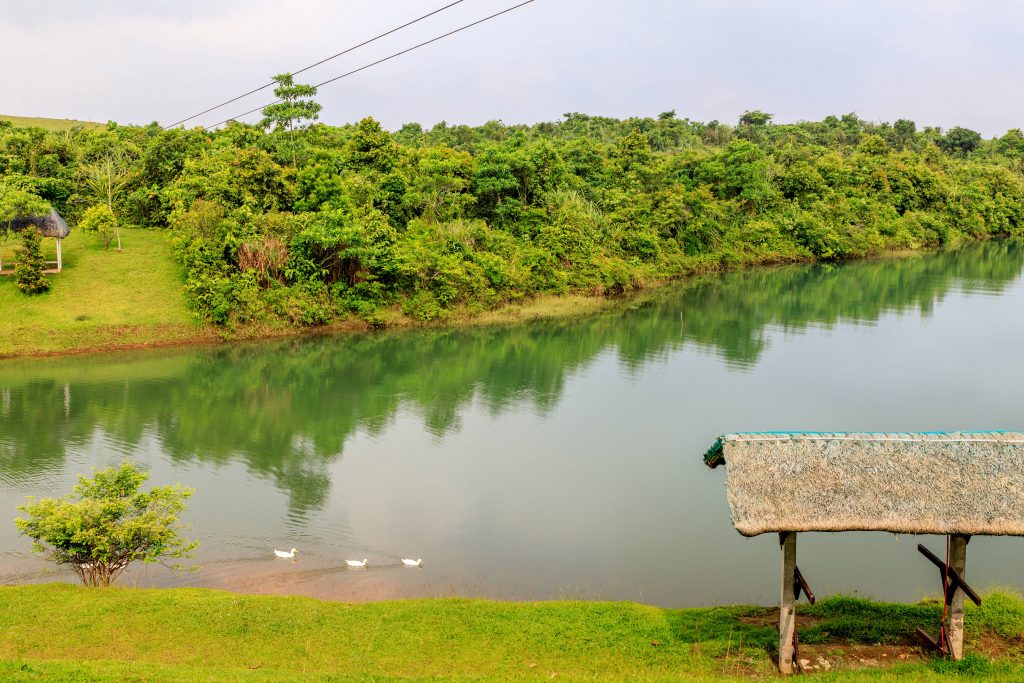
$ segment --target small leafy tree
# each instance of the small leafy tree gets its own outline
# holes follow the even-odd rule
[[[18,508],[29,517],[14,520],[20,533],[33,539],[33,551],[43,553],[47,559],[57,564],[70,566],[87,586],[109,586],[133,561],[156,562],[169,558],[191,557],[191,553],[198,544],[181,538],[178,518],[193,490],[176,485],[155,488],[144,492],[139,490],[149,475],[133,464],[125,463],[119,467],[96,471],[91,479],[80,475],[71,495],[58,499],[33,499]]]
[[[17,284],[22,291],[29,294],[41,293],[49,289],[49,283],[43,274],[45,263],[41,249],[41,239],[34,226],[27,226],[21,235],[22,248],[18,250],[19,262],[15,269]],[[50,205],[35,194],[18,188],[0,184],[0,239],[4,238],[11,232],[11,221],[16,218],[44,215],[50,211]]]
[[[286,152],[290,153],[293,167],[297,163],[299,144],[295,133],[310,125],[318,119],[322,106],[311,98],[317,94],[317,87],[309,85],[295,83],[292,75],[287,73],[274,76],[272,80],[278,84],[273,93],[279,101],[262,109],[263,117],[260,125],[265,128],[272,127],[275,132],[282,132],[286,134],[289,148]]]
[[[83,232],[96,234],[103,242],[105,250],[109,250],[110,245],[117,233],[118,223],[113,211],[105,204],[97,204],[87,209],[80,220],[79,225]]]
[[[21,291],[30,295],[37,294],[47,291],[51,285],[44,274],[45,262],[41,247],[41,237],[34,226],[28,226],[22,232],[21,237],[22,247],[17,250],[18,256],[18,261],[15,268],[15,274],[17,285]]]
[[[117,149],[99,157],[92,162],[82,166],[80,171],[83,184],[86,190],[93,198],[105,203],[113,215],[115,198],[121,194],[136,178],[138,174],[133,168],[131,157],[123,150]],[[121,251],[121,245],[119,231],[115,221],[114,234],[118,243],[117,251]]]

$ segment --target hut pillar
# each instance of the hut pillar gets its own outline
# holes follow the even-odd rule
[[[964,634],[964,591],[958,587],[955,591],[947,615],[948,622],[946,626],[949,640],[951,658],[955,660],[962,660],[964,652],[963,646]],[[953,534],[950,538],[950,568],[957,572],[962,579],[966,580],[965,570],[966,566],[966,550],[970,536],[958,534]]]
[[[789,675],[793,673],[793,663],[795,651],[796,611],[795,603],[796,599],[794,589],[796,566],[796,532],[781,532],[779,536],[782,559],[781,594],[780,605],[779,638],[779,658],[778,662],[780,673]]]
[[[62,261],[61,242],[61,238],[57,237],[55,241],[56,241],[56,248],[57,268],[58,272],[62,270]]]

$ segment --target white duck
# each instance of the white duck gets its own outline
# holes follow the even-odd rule
[[[361,568],[367,566],[367,560],[365,557],[362,561],[354,560],[346,560],[346,564],[350,567],[355,568]]]
[[[283,551],[275,549],[274,552],[277,558],[294,558],[296,552],[296,548],[292,548],[291,551]]]
[[[402,561],[403,565],[410,567],[420,567],[423,559],[415,559],[417,560],[407,559],[403,558]]]

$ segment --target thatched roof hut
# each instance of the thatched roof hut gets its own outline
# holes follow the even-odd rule
[[[1024,434],[1004,432],[962,432],[954,433],[748,433],[723,435],[705,455],[705,463],[712,468],[724,463],[727,470],[727,496],[735,528],[746,537],[771,532],[872,530],[921,534],[1024,535]]]
[[[41,216],[23,216],[14,218],[10,221],[9,228],[15,232],[19,232],[34,225],[42,236],[60,239],[66,238],[71,233],[66,221],[52,208],[48,214]]]
[[[960,659],[963,655],[964,594],[979,604],[981,599],[966,583],[966,550],[971,535],[1024,535],[1024,434],[1007,432],[885,433],[766,432],[730,434],[719,437],[703,458],[711,469],[725,463],[727,496],[735,528],[746,537],[778,531],[782,556],[779,656],[780,672],[791,674],[799,663],[795,602],[802,591],[815,600],[796,564],[797,532],[870,530],[903,533],[948,535],[945,563],[920,544],[919,551],[940,568],[946,605],[940,637],[935,640],[919,629],[919,634],[942,653]]]

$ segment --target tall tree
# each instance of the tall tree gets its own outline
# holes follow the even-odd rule
[[[115,205],[115,200],[131,183],[135,178],[137,174],[132,165],[130,157],[121,149],[115,148],[114,150],[104,153],[93,161],[82,166],[81,171],[84,186],[93,198],[105,204],[111,213],[116,216]],[[115,227],[115,234],[117,241],[117,251],[121,251],[122,247],[120,238],[119,229]]]
[[[297,131],[304,129],[317,120],[322,106],[311,98],[317,94],[317,87],[304,84],[296,84],[291,74],[286,73],[274,76],[273,80],[278,84],[273,92],[279,101],[264,108],[262,112],[264,117],[260,125],[265,128],[271,128],[276,132],[286,132],[293,166],[297,164],[298,153],[296,135]]]

